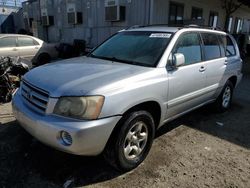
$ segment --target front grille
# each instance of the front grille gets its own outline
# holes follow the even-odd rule
[[[26,81],[23,80],[22,82],[21,89],[21,94],[24,100],[24,101],[28,106],[37,111],[44,113],[46,112],[47,105],[49,100],[49,96],[48,92],[45,91],[32,85]]]

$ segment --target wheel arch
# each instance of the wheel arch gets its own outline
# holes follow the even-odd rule
[[[231,81],[235,89],[237,82],[237,76],[233,75],[235,76],[232,76],[227,80]]]
[[[108,147],[113,140],[116,135],[117,135],[119,130],[126,118],[130,113],[135,111],[144,110],[150,113],[152,116],[154,120],[155,126],[155,130],[156,130],[160,123],[161,118],[161,114],[162,110],[160,105],[158,102],[154,101],[147,101],[145,102],[144,102],[137,104],[130,108],[125,111],[122,115],[122,117],[116,125],[112,131],[112,132],[105,147]]]

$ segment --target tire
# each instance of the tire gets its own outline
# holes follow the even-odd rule
[[[40,54],[37,59],[37,61],[35,65],[38,66],[46,64],[50,62],[51,58],[49,54],[45,53],[41,54]]]
[[[137,167],[146,157],[150,150],[155,134],[155,126],[154,121],[152,117],[148,112],[144,111],[137,111],[129,114],[124,117],[118,124],[118,129],[112,135],[104,152],[104,157],[107,162],[112,166],[121,171],[128,171],[133,169]]]
[[[231,81],[229,79],[224,86],[224,87],[221,93],[218,97],[216,101],[215,102],[215,106],[217,111],[220,112],[224,112],[228,110],[231,106],[233,94],[234,87]]]

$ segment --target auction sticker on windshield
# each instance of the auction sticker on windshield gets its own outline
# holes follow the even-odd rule
[[[153,33],[148,37],[153,38],[170,38],[171,36],[171,34],[167,33]]]

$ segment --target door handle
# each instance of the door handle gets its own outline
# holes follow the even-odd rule
[[[203,66],[201,66],[199,70],[201,72],[203,72],[207,69]]]
[[[17,49],[15,48],[11,49],[14,51],[17,51]]]
[[[35,49],[39,49],[39,47],[35,47]]]
[[[228,60],[226,59],[224,63],[224,65],[227,65],[228,64]]]

